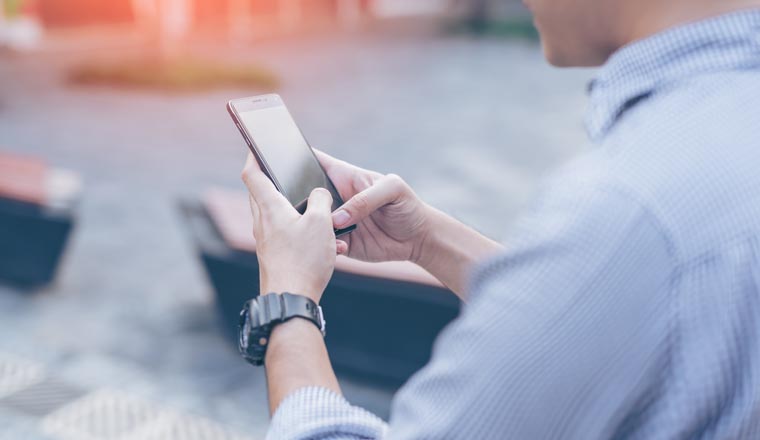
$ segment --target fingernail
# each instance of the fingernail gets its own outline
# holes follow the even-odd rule
[[[342,209],[337,210],[333,215],[333,221],[335,225],[336,226],[340,227],[346,224],[350,219],[350,214],[346,211]]]

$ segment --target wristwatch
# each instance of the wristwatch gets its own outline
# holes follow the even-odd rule
[[[239,329],[239,350],[242,356],[251,364],[258,366],[263,364],[272,329],[277,325],[294,318],[302,318],[314,323],[320,330],[324,338],[326,323],[323,316],[321,307],[309,298],[304,296],[285,292],[280,294],[274,293],[261,295],[246,302],[240,314]]]

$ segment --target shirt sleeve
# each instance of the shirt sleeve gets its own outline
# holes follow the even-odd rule
[[[380,418],[365,410],[351,405],[341,396],[328,389],[319,387],[307,387],[295,391],[282,401],[273,418],[267,436],[267,440],[304,439],[346,440],[359,439],[379,439],[384,437],[388,426]]]
[[[435,343],[432,360],[404,386],[395,398],[388,429],[376,418],[323,390],[309,389],[298,392],[281,407],[273,421],[274,430],[301,425],[298,436],[271,438],[400,439],[441,438],[453,439],[606,438],[625,437],[640,415],[650,410],[667,368],[671,328],[670,286],[674,265],[670,241],[657,217],[632,195],[611,185],[569,185],[552,188],[520,222],[507,242],[508,252],[484,264],[473,279],[470,301],[457,320],[446,328]]]

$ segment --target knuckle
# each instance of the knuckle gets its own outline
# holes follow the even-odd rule
[[[312,193],[319,194],[323,197],[329,198],[330,200],[332,199],[332,195],[331,194],[327,189],[323,188],[319,187],[321,188],[315,188]]]
[[[386,178],[391,188],[392,188],[393,192],[399,195],[403,195],[408,193],[410,189],[408,185],[405,180],[399,176],[395,174],[390,174],[386,176]]]
[[[395,174],[388,174],[385,178],[392,187],[402,189],[406,184],[405,182],[399,175]]]
[[[312,216],[329,215],[331,214],[330,210],[325,207],[326,204],[318,203],[314,202],[313,205],[308,206],[304,214],[304,215],[308,216]]]
[[[314,210],[316,211],[311,211],[309,216],[308,217],[313,221],[320,223],[330,221],[328,222],[332,223],[332,221],[330,213],[326,211],[322,210]]]
[[[357,193],[353,198],[351,204],[355,211],[362,212],[366,212],[369,208],[369,201],[365,193]]]
[[[383,176],[378,174],[378,175],[363,174],[355,176],[354,185],[361,190],[367,189],[377,183]]]

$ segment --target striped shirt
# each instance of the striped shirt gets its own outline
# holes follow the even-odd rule
[[[472,279],[469,303],[435,343],[432,361],[406,384],[395,397],[389,424],[324,388],[303,388],[286,397],[273,418],[268,438],[277,439],[560,439],[760,438],[760,10],[745,10],[673,28],[622,48],[610,58],[591,85],[587,128],[596,148],[556,172],[506,240],[507,252],[480,265]]]

